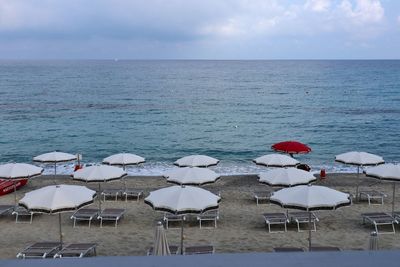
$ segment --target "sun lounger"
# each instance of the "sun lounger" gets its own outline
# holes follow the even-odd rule
[[[80,258],[92,255],[96,256],[96,248],[97,244],[93,243],[74,243],[68,245],[64,247],[54,255],[54,258]]]
[[[52,257],[60,250],[61,246],[60,242],[39,242],[31,245],[27,247],[16,255],[17,258],[25,259],[30,258],[41,258]]]
[[[208,211],[198,215],[197,218],[197,219],[199,222],[199,227],[202,228],[202,221],[209,221],[214,222],[214,228],[218,227],[217,226],[217,221],[219,218],[219,211],[217,210],[212,210]]]
[[[313,246],[310,249],[310,251],[317,252],[336,251],[340,251],[342,250],[338,247],[332,246]]]
[[[11,214],[16,216],[16,223],[29,223],[31,224],[33,219],[33,215],[34,213],[22,207],[17,207]],[[27,221],[22,220],[21,222],[20,218],[21,220],[21,217],[29,219]]]
[[[287,230],[287,224],[289,221],[285,213],[264,213],[263,215],[266,225],[268,228],[269,233],[286,232]],[[271,225],[283,225],[284,227],[284,231],[278,231],[280,230],[272,231],[271,230]]]
[[[214,246],[210,245],[206,245],[202,246],[191,246],[185,247],[184,254],[187,255],[205,254],[214,254],[215,252]]]
[[[13,205],[0,205],[0,215],[4,215],[9,213],[9,212],[13,211],[15,206]]]
[[[371,190],[369,191],[363,191],[359,192],[359,199],[360,201],[364,199],[368,200],[368,204],[371,205],[371,200],[376,200],[380,202],[377,204],[384,204],[384,198],[388,196],[387,195],[381,192],[375,190]]]
[[[186,217],[183,215],[176,215],[169,213],[164,213],[163,221],[165,222],[165,226],[167,230],[169,226],[169,222],[181,222],[183,216],[183,220],[186,220]]]
[[[99,214],[97,218],[100,220],[100,227],[102,227],[103,221],[115,221],[115,227],[117,227],[117,224],[120,219],[124,214],[126,210],[124,209],[107,208],[102,211]]]
[[[132,197],[136,198],[137,202],[139,202],[140,198],[143,194],[143,191],[138,189],[125,189],[124,191],[123,189],[122,196],[125,196],[125,201],[129,200],[128,199],[128,197]]]
[[[387,213],[383,212],[375,212],[371,213],[365,213],[361,214],[363,221],[363,225],[367,222],[371,223],[374,227],[377,234],[394,234],[395,232],[395,228],[394,223],[398,224],[399,223],[394,217]],[[379,231],[379,226],[391,226],[391,231]]]
[[[259,205],[259,202],[262,200],[269,201],[271,195],[271,191],[255,191],[254,193],[253,191],[253,196],[256,201],[256,204]]]
[[[77,210],[70,218],[74,220],[73,227],[77,226],[76,225],[76,221],[88,221],[88,225],[90,228],[91,224],[91,221],[96,218],[97,218],[99,211],[99,209],[82,208],[82,209]]]
[[[116,201],[118,200],[118,196],[122,195],[122,189],[104,189],[101,193],[101,194],[103,197],[103,201],[107,201],[105,200],[109,197],[115,198],[115,202]]]
[[[303,224],[309,224],[309,212],[290,212],[289,215],[290,221],[294,222],[297,224],[298,232],[302,232],[300,225]],[[312,231],[316,231],[316,222],[320,221],[319,220],[317,216],[312,212],[311,213],[311,222],[313,226]]]
[[[179,248],[178,246],[173,245],[169,245],[169,248],[171,255],[175,255],[178,254]],[[150,247],[147,252],[147,256],[149,256],[153,255],[154,247]]]
[[[304,252],[304,249],[303,248],[295,247],[276,247],[272,249],[275,251],[273,252]]]

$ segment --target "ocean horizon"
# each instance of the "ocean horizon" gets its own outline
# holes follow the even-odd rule
[[[400,60],[0,60],[0,116],[1,120],[0,162],[31,162],[34,156],[53,150],[83,154],[83,163],[94,164],[114,153],[127,152],[146,157],[146,162],[142,166],[128,168],[131,175],[158,175],[170,168],[176,159],[191,154],[203,154],[218,158],[222,162],[214,169],[224,174],[253,174],[267,169],[253,164],[252,159],[273,152],[270,147],[274,143],[287,140],[296,140],[307,144],[314,150],[306,155],[296,155],[296,159],[311,166],[316,171],[322,168],[337,172],[352,172],[355,168],[334,163],[335,155],[350,151],[364,151],[380,155],[388,162],[398,162],[400,119]],[[73,165],[68,164],[60,167],[60,173],[69,173]]]

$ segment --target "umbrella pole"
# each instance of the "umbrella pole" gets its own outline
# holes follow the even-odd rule
[[[311,251],[311,224],[312,226],[311,221],[311,211],[309,211],[309,237],[308,239],[309,243],[308,241],[309,245],[309,251]]]
[[[56,177],[57,173],[56,162],[54,164],[54,182],[56,185]]]
[[[17,198],[16,187],[16,183],[14,179],[13,178],[13,183],[14,193],[15,207],[17,206]]]
[[[357,203],[359,199],[359,192],[358,194],[359,190],[359,166],[357,166],[357,178],[356,193],[356,199]]]
[[[59,217],[59,229],[60,243],[61,249],[62,247],[63,242],[62,237],[62,232],[61,217],[61,213],[58,213]]]
[[[101,186],[99,182],[98,185],[98,196],[99,208],[99,212],[101,212]]]
[[[395,182],[393,182],[393,192],[392,207],[392,215],[394,218],[395,214],[394,210],[395,202]]]
[[[184,230],[184,221],[183,217],[184,218],[182,214],[181,219],[181,242],[180,246],[181,246],[180,252],[181,250],[181,255],[183,255],[183,242],[184,236],[183,238]]]
[[[125,177],[121,178],[123,179],[124,185],[124,191],[126,191],[127,187],[126,186],[126,182]],[[123,164],[123,169],[125,172],[125,164]]]

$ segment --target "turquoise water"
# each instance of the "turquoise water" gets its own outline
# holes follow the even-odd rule
[[[221,159],[220,171],[226,173],[253,173],[257,171],[251,159],[271,152],[270,147],[273,143],[286,140],[298,140],[310,145],[314,152],[296,157],[318,169],[322,166],[329,169],[348,170],[333,162],[336,154],[354,150],[365,151],[383,156],[387,161],[396,162],[400,159],[400,61],[0,61],[0,162],[30,162],[32,157],[45,152],[56,150],[73,153],[82,153],[84,161],[88,163],[100,162],[106,156],[123,151],[137,154],[147,158],[147,163],[132,172],[156,174],[168,168],[177,158],[191,154],[205,154]]]

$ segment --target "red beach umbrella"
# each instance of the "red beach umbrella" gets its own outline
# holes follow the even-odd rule
[[[275,151],[287,153],[291,155],[294,154],[305,154],[311,152],[311,148],[309,147],[305,144],[295,141],[285,141],[283,142],[277,143],[271,146],[271,148],[275,150]]]

